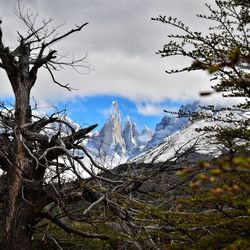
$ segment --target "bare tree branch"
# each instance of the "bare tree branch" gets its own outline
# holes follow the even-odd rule
[[[60,227],[61,228],[68,233],[72,233],[80,236],[86,238],[95,238],[103,240],[108,240],[110,239],[109,236],[101,234],[89,233],[80,231],[70,227],[63,223],[58,219],[50,213],[40,213],[40,216],[49,220],[53,223]]]

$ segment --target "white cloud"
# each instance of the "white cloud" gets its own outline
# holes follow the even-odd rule
[[[109,95],[116,95],[125,97],[135,102],[147,102],[156,103],[166,99],[180,100],[197,99],[199,91],[208,89],[210,84],[208,75],[204,72],[173,75],[168,75],[164,72],[166,68],[179,67],[186,63],[183,59],[171,58],[169,60],[161,59],[159,55],[155,55],[155,51],[161,48],[165,42],[166,36],[174,31],[167,26],[149,19],[162,14],[177,16],[193,25],[199,30],[203,29],[202,22],[195,22],[196,18],[194,14],[201,12],[205,1],[190,0],[186,2],[182,0],[169,1],[163,0],[136,0],[132,1],[122,0],[88,0],[84,1],[78,0],[70,1],[60,0],[22,0],[25,6],[39,11],[40,18],[53,16],[57,25],[66,21],[66,25],[61,29],[65,31],[75,25],[86,21],[90,23],[82,32],[66,39],[55,45],[55,49],[71,52],[76,56],[84,55],[88,51],[88,56],[87,60],[91,65],[95,66],[95,70],[86,75],[80,75],[69,69],[56,72],[56,76],[59,81],[70,84],[79,91],[69,92],[54,84],[44,70],[39,73],[38,82],[32,91],[32,95],[43,102],[55,104],[60,101],[69,100],[78,96]],[[17,19],[13,14],[14,1],[8,1],[0,0],[1,7],[0,14],[3,18],[4,41],[15,44],[16,32],[20,25],[16,26]],[[6,76],[0,73],[1,85],[0,96],[10,95],[12,91]]]
[[[95,70],[86,75],[80,75],[68,70],[57,72],[56,76],[59,81],[66,83],[70,83],[72,87],[79,90],[70,92],[65,90],[54,84],[45,72],[41,72],[39,79],[32,92],[35,97],[39,99],[44,99],[50,102],[55,102],[72,98],[78,96],[109,95],[116,95],[125,97],[135,102],[149,101],[154,102],[159,102],[166,99],[180,100],[197,99],[201,90],[207,90],[211,84],[205,72],[197,72],[188,74],[168,75],[164,72],[164,66],[158,58],[153,58],[151,60],[146,61],[139,57],[128,57],[119,54],[103,53],[100,55],[90,55],[90,58],[99,62]],[[102,61],[98,60],[98,56],[102,56]],[[71,81],[66,81],[66,79]]]
[[[137,110],[139,114],[146,116],[157,116],[162,115],[164,114],[163,109],[163,108],[156,104],[146,103],[142,104],[138,104],[137,106]]]
[[[244,103],[246,99],[243,97],[223,97],[221,93],[213,93],[212,95],[205,97],[204,97],[200,99],[201,103],[201,105],[207,106],[208,105],[213,105],[221,107],[231,107],[240,103]]]

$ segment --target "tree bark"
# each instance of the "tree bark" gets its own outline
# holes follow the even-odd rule
[[[34,227],[41,211],[48,203],[48,195],[43,190],[43,184],[46,167],[43,163],[48,159],[53,160],[61,155],[65,151],[50,152],[45,159],[38,163],[38,157],[40,152],[57,143],[46,140],[41,142],[42,135],[37,139],[32,139],[29,135],[35,134],[39,135],[39,131],[34,131],[32,127],[30,100],[30,92],[36,81],[38,71],[42,66],[46,67],[51,77],[53,82],[71,91],[71,88],[56,81],[51,70],[56,69],[63,65],[74,66],[80,67],[83,62],[84,58],[67,62],[61,62],[56,60],[56,50],[52,50],[51,46],[55,43],[82,29],[88,23],[85,23],[61,35],[57,34],[57,28],[53,28],[52,31],[47,27],[51,20],[43,20],[42,25],[36,29],[35,23],[36,17],[27,10],[27,14],[18,2],[17,15],[24,23],[28,29],[28,33],[24,37],[19,33],[18,46],[13,50],[3,44],[2,38],[1,19],[0,22],[0,68],[6,72],[12,87],[15,97],[15,109],[14,118],[10,110],[11,123],[5,122],[8,132],[7,136],[1,133],[0,138],[0,169],[6,172],[6,176],[4,186],[0,186],[4,194],[0,199],[2,203],[0,209],[1,217],[0,246],[3,250],[31,249],[31,241]],[[72,144],[74,140],[83,138],[88,132],[87,130],[80,130],[71,135],[64,138],[66,146]],[[51,118],[50,123],[55,118]]]
[[[37,207],[35,210],[36,197],[33,193],[37,193],[32,189],[28,190],[25,184],[29,179],[31,182],[34,170],[34,165],[23,144],[23,137],[22,133],[25,129],[23,125],[31,122],[31,111],[29,103],[30,93],[30,85],[28,80],[21,81],[19,75],[13,78],[13,73],[10,78],[15,95],[15,117],[16,127],[14,132],[15,134],[15,146],[14,150],[15,154],[15,159],[12,165],[7,169],[8,177],[7,184],[8,190],[4,204],[3,210],[4,212],[4,232],[3,236],[2,249],[11,250],[31,249],[32,225],[33,227],[37,211]],[[20,74],[24,78],[28,74],[23,70]]]
[[[2,243],[2,250],[30,250],[31,248],[31,244],[32,232],[33,234],[32,226],[28,222],[33,220],[32,219],[28,213],[29,209],[27,209],[27,205],[23,204],[23,206],[15,206],[13,209],[12,219],[7,229],[4,233],[4,235]]]

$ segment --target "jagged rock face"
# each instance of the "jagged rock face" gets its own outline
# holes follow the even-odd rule
[[[112,104],[112,113],[110,119],[110,123],[112,131],[112,137],[110,142],[114,143],[115,144],[119,144],[122,146],[120,147],[125,147],[125,143],[123,138],[122,137],[122,130],[120,114],[118,104],[115,100]]]
[[[247,121],[247,112],[245,113],[241,111],[235,112],[233,115],[230,111],[224,110],[225,111],[214,112],[211,118],[200,119],[188,122],[186,126],[180,130],[174,133],[166,138],[157,146],[146,150],[131,160],[131,162],[142,163],[157,163],[169,161],[175,161],[176,163],[180,163],[187,162],[192,164],[196,163],[200,160],[210,160],[230,150],[222,144],[218,144],[215,131],[208,131],[198,132],[207,127],[228,128],[226,127],[238,126],[230,122],[225,124],[226,119],[228,121],[236,120],[240,121]],[[243,141],[239,140],[237,143],[241,144]]]
[[[182,117],[178,118],[173,116],[174,115],[167,115],[162,118],[161,122],[156,125],[155,133],[154,134],[152,138],[146,146],[145,149],[147,149],[158,145],[166,138],[177,131],[183,128],[188,122],[189,121],[187,117]],[[179,109],[185,112],[190,112],[190,113],[194,111],[198,108],[198,102],[194,102],[193,104],[182,105]]]
[[[139,133],[136,126],[136,123],[133,122],[132,125],[132,130],[133,136],[135,139],[136,141],[139,135]]]
[[[179,110],[181,110],[187,113],[191,113],[195,111],[197,111],[197,110],[199,107],[199,101],[196,101],[190,104],[182,105],[181,105]]]
[[[128,158],[131,159],[142,152],[147,144],[152,138],[152,132],[146,125],[143,130],[142,130],[140,134],[139,134],[136,129],[134,132],[134,138],[136,142],[136,147],[133,148],[128,154]]]
[[[107,155],[111,156],[115,153],[121,156],[125,156],[129,157],[140,152],[152,137],[152,132],[149,128],[145,126],[145,127],[140,134],[137,130],[136,123],[132,122],[129,116],[127,116],[124,127],[123,132],[122,129],[120,113],[118,105],[116,101],[113,101],[111,109],[111,113],[109,117],[104,125],[101,129],[99,133],[94,134],[89,141],[88,139],[87,147],[97,152],[101,153],[101,155]]]
[[[145,125],[144,129],[142,131],[138,137],[137,138],[137,142],[139,146],[145,146],[151,139],[152,141],[153,134],[151,130]]]
[[[150,148],[158,145],[161,141],[181,128],[185,123],[187,119],[188,118],[176,118],[170,115],[167,115],[162,118],[161,122],[156,125],[155,133],[154,134],[152,138],[147,145],[146,148]]]
[[[137,138],[138,134],[135,132],[137,132],[134,122],[132,125],[132,123],[129,116],[127,116],[123,132],[123,137],[125,142],[126,148],[127,155],[128,154],[130,154],[137,146]]]
[[[136,123],[131,122],[131,119],[127,116],[124,127],[123,132],[122,130],[121,119],[118,104],[115,100],[111,107],[111,113],[109,117],[104,125],[98,134],[93,135],[92,140],[88,140],[87,146],[95,151],[100,152],[105,155],[111,156],[115,153],[121,156],[126,156],[130,158],[135,156],[145,150],[152,147],[156,146],[160,143],[167,137],[172,134],[181,129],[186,125],[188,121],[188,117],[177,118],[172,115],[167,115],[162,118],[161,122],[156,125],[154,136],[151,131],[146,125],[140,134],[137,130]],[[181,107],[183,111],[191,112],[198,108],[198,102],[193,104],[189,104]]]
[[[113,101],[111,109],[111,113],[109,117],[97,136],[93,137],[90,141],[87,146],[88,146],[107,155],[111,155],[115,152],[120,155],[125,154],[125,151],[126,147],[125,142],[122,136],[122,130],[120,114],[118,104],[116,101]]]

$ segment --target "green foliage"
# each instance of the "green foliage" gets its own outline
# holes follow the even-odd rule
[[[250,119],[247,115],[250,110],[250,46],[249,42],[250,30],[250,16],[249,11],[250,1],[232,0],[225,1],[215,0],[216,8],[206,5],[211,15],[198,15],[199,18],[209,20],[213,26],[209,27],[209,34],[204,35],[200,32],[193,31],[182,22],[174,18],[162,16],[152,19],[176,27],[182,34],[169,35],[170,40],[158,53],[163,57],[179,55],[191,58],[194,62],[189,66],[179,69],[165,71],[170,74],[186,71],[205,70],[211,74],[216,83],[211,87],[217,92],[222,92],[224,96],[233,97],[245,97],[244,101],[240,104],[226,108],[228,114],[221,117],[208,115],[204,113],[190,115],[192,119],[207,117],[219,125],[208,126],[199,130],[205,132],[214,132],[216,137],[216,145],[224,148],[225,154],[210,162],[201,162],[196,165],[176,172],[179,177],[193,178],[186,189],[187,193],[177,199],[178,209],[167,211],[157,211],[156,215],[161,222],[166,222],[173,227],[169,232],[172,242],[166,244],[166,249],[249,249],[250,243],[250,135]],[[215,110],[213,106],[204,109],[216,112],[225,111],[225,109]],[[210,95],[210,91],[202,95]],[[243,119],[242,114],[246,114]]]
[[[91,232],[95,233],[97,231],[100,233],[104,233],[109,236],[110,236],[110,240],[103,240],[97,239],[85,238],[72,234],[68,234],[63,230],[57,226],[46,221],[42,221],[41,224],[47,229],[42,231],[37,231],[33,244],[34,249],[38,249],[35,247],[42,245],[44,250],[54,249],[58,249],[55,242],[61,247],[66,250],[85,249],[94,249],[98,250],[105,249],[116,249],[122,239],[117,232],[111,228],[108,224],[104,223],[93,225],[86,223],[82,222],[76,223],[77,222],[72,223],[68,222],[75,229],[85,232]]]
[[[243,70],[242,67],[250,62],[249,37],[249,5],[248,1],[242,1],[238,7],[231,1],[223,1],[217,0],[216,3],[217,8],[213,9],[210,5],[206,5],[210,12],[210,15],[197,15],[202,19],[210,20],[214,25],[209,27],[210,33],[204,35],[200,32],[192,31],[182,22],[173,17],[160,16],[157,18],[153,18],[153,20],[159,21],[175,27],[181,31],[181,35],[168,35],[171,41],[164,45],[163,49],[157,52],[163,57],[167,57],[179,55],[191,58],[193,61],[192,65],[179,69],[165,71],[168,73],[176,73],[184,71],[205,70],[214,74],[214,80],[219,80],[221,81],[212,88],[219,92],[229,92],[230,96],[239,96],[250,97],[249,82],[249,73]]]
[[[191,115],[193,119],[210,118],[219,125],[202,128],[203,132],[214,132],[216,138],[215,142],[217,146],[223,146],[225,153],[210,162],[202,161],[192,166],[177,166],[177,176],[170,176],[176,181],[170,188],[160,187],[160,180],[163,176],[162,172],[143,177],[140,183],[154,178],[154,182],[159,180],[159,186],[157,190],[144,192],[132,189],[128,194],[123,188],[118,192],[107,192],[106,189],[101,190],[99,185],[92,186],[82,183],[81,188],[88,190],[87,194],[105,193],[106,203],[101,207],[96,206],[88,214],[88,224],[85,220],[73,224],[70,220],[65,223],[74,229],[84,232],[103,234],[107,235],[108,239],[103,240],[92,238],[86,238],[65,232],[57,226],[45,220],[41,221],[33,241],[34,248],[49,249],[57,249],[57,243],[64,249],[170,249],[220,249],[233,250],[248,249],[250,244],[250,163],[249,150],[250,142],[249,117],[240,118],[234,113],[243,114],[250,109],[250,76],[249,72],[250,60],[249,34],[250,30],[249,1],[233,0],[226,1],[216,0],[216,10],[209,5],[210,15],[198,15],[198,17],[211,21],[212,25],[209,29],[209,34],[193,31],[182,22],[175,18],[162,16],[153,19],[175,27],[181,31],[181,35],[169,35],[170,40],[158,53],[163,57],[180,55],[191,58],[193,61],[191,65],[181,69],[166,71],[171,74],[184,71],[203,70],[209,72],[216,81],[213,87],[214,91],[221,92],[227,96],[244,97],[245,101],[236,106],[228,107],[227,115],[223,117],[208,115],[207,110],[215,112],[224,110],[217,110],[212,106],[205,108],[205,112],[197,112]],[[169,175],[163,181],[170,182]],[[77,212],[82,212],[81,208],[76,208]],[[181,112],[177,115],[186,115]],[[184,182],[178,182],[181,178]],[[207,92],[202,95],[211,94]],[[86,197],[90,201],[90,196]],[[113,186],[110,190],[114,190]]]

